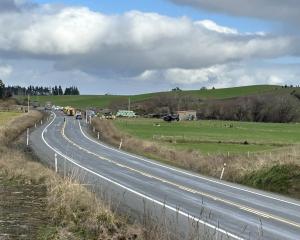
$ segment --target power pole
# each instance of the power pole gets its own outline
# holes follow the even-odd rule
[[[128,101],[128,111],[130,111],[131,107],[131,100],[129,96]]]
[[[27,101],[28,107],[27,105],[28,109],[28,113],[29,113],[30,105],[30,96],[28,92],[28,97]]]

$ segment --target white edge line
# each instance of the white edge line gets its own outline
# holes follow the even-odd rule
[[[204,225],[228,236],[235,239],[240,240],[245,240],[245,239],[235,235],[223,229],[219,228],[200,219],[196,217],[192,217],[191,215],[164,203],[160,201],[154,199],[148,196],[136,191],[121,184],[117,182],[99,174],[75,162],[75,160],[65,155],[53,147],[45,140],[44,135],[45,132],[49,126],[53,123],[56,118],[56,115],[53,111],[54,116],[53,120],[46,126],[41,135],[42,139],[47,146],[59,155],[63,157],[75,165],[81,168],[86,171],[91,173],[99,177],[124,189],[141,197],[168,209],[183,216],[196,222],[198,222]]]
[[[88,137],[83,131],[80,123],[79,121],[79,126],[82,133],[84,137],[93,142],[103,147],[114,151],[143,161],[151,164],[165,168],[177,172],[182,173],[188,176],[190,176],[204,180],[218,184],[228,187],[246,192],[260,196],[271,199],[290,204],[296,206],[300,207],[300,204],[295,203],[285,200],[270,196],[260,193],[245,189],[227,184],[223,182],[219,181],[217,181],[207,178],[197,175],[184,171],[168,166],[157,163],[135,155],[113,148],[96,141]]]

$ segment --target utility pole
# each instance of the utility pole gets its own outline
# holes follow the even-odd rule
[[[29,114],[30,104],[30,96],[28,92],[27,106],[29,108],[27,109],[28,111]]]
[[[130,111],[131,107],[131,100],[129,95],[128,102],[128,111]]]

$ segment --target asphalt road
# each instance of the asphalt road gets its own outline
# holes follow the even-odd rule
[[[73,118],[64,116],[56,111],[47,124],[33,131],[30,137],[31,146],[43,161],[49,165],[54,166],[54,153],[58,155],[58,168],[60,172],[65,171],[70,172],[70,169],[76,169],[76,174],[81,175],[81,181],[91,184],[106,192],[107,196],[118,200],[120,205],[137,215],[148,214],[159,222],[164,217],[163,223],[169,226],[173,234],[178,235],[181,239],[190,238],[197,233],[204,239],[275,239],[282,240],[289,239],[300,240],[300,201],[295,200],[281,196],[210,178],[159,163],[155,161],[119,150],[105,144],[90,136],[86,124]]]

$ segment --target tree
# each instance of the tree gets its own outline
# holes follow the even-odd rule
[[[0,98],[3,99],[5,94],[5,85],[1,79],[0,80]]]
[[[58,91],[58,95],[63,95],[63,91],[61,86],[59,86]]]
[[[174,92],[183,91],[178,87],[176,87],[171,90]]]

